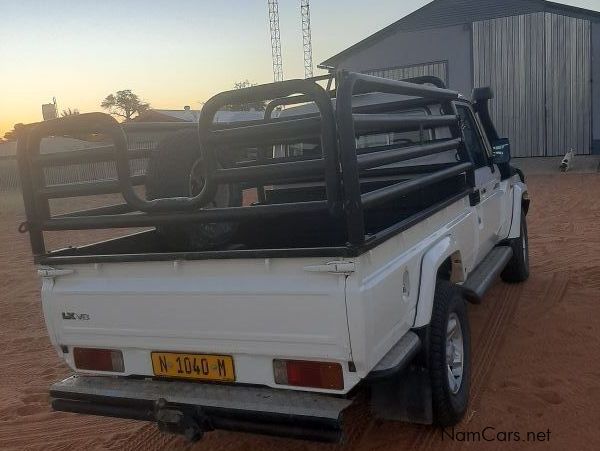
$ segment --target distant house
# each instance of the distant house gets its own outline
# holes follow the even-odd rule
[[[192,110],[189,106],[185,106],[183,110],[159,109],[150,109],[142,113],[132,120],[130,123],[154,123],[187,122],[196,123],[199,121],[201,110]],[[157,148],[158,144],[164,136],[172,132],[172,129],[162,129],[158,126],[154,129],[146,129],[138,131],[131,127],[124,127],[127,134],[128,144],[130,149],[147,149],[152,150]],[[218,111],[214,121],[221,123],[230,123],[244,121],[262,120],[265,112],[253,110],[251,111]]]
[[[183,110],[157,109],[149,109],[132,120],[135,122],[198,122],[200,116],[201,110],[192,110],[189,106],[185,106]],[[218,111],[216,115],[216,122],[223,123],[258,120],[264,118],[264,112],[260,111],[252,110],[250,111]]]
[[[189,106],[185,106],[183,110],[155,109],[150,109],[142,113],[131,121],[135,122],[197,122],[200,116],[200,110],[192,110]]]

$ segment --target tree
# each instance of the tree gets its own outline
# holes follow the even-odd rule
[[[249,111],[253,110],[260,111],[264,111],[268,102],[262,101],[243,104],[237,104],[227,105],[224,110],[233,111]],[[234,83],[234,89],[242,89],[251,87],[257,85],[252,83],[247,80]]]
[[[131,90],[121,90],[107,96],[101,104],[101,108],[108,110],[110,114],[124,118],[126,120],[130,120],[134,114],[139,114],[149,109],[150,105],[142,101],[141,100],[138,95],[134,94]]]
[[[72,110],[73,109],[69,108],[67,109],[62,111],[61,116],[61,117],[65,117],[69,116],[78,115],[80,114],[79,110],[76,108]]]
[[[7,141],[16,141],[17,139],[17,135],[15,130],[13,127],[13,130],[9,131],[4,134],[4,140]],[[15,129],[17,126],[24,125],[20,123],[15,125]]]

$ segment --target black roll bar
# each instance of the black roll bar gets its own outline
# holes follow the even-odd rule
[[[400,116],[396,114],[353,114],[355,134],[360,135],[374,133],[380,133],[396,131],[397,132],[424,129],[428,129],[445,126],[449,126],[457,122],[457,117],[453,115],[418,117],[412,117]]]
[[[354,114],[352,104],[354,95],[378,92],[427,99],[443,105],[449,105],[460,97],[458,92],[440,88],[381,78],[363,74],[342,72],[336,98],[336,114],[341,152],[340,163],[341,163],[344,192],[344,208],[349,244],[360,247],[365,241],[365,223],[363,209],[370,208],[381,203],[436,182],[465,172],[468,174],[473,172],[472,162],[459,164],[407,182],[400,182],[362,195],[361,190],[359,169],[373,166],[379,161],[390,162],[402,161],[410,153],[427,155],[440,152],[457,147],[463,158],[462,132],[458,124],[458,117],[456,109],[451,112],[445,111],[445,116],[416,118],[390,114]],[[357,156],[356,137],[362,133],[378,133],[416,129],[449,125],[453,140],[446,146],[435,147],[415,146],[404,155],[401,151],[389,150],[382,154],[372,153],[362,156]]]
[[[328,208],[331,215],[340,215],[341,207],[338,172],[339,168],[338,162],[336,122],[330,97],[326,90],[313,81],[301,80],[289,80],[280,82],[223,92],[211,98],[203,107],[199,122],[199,137],[204,154],[206,171],[204,175],[205,185],[197,197],[201,201],[205,202],[213,198],[218,186],[215,176],[218,168],[217,154],[220,146],[229,142],[237,143],[236,136],[246,140],[246,145],[259,147],[273,142],[274,137],[285,139],[285,131],[292,127],[296,133],[308,133],[302,137],[314,137],[316,130],[312,128],[317,123],[314,118],[303,118],[274,122],[267,120],[260,124],[252,126],[250,134],[245,134],[248,129],[242,131],[237,127],[215,131],[213,123],[217,111],[230,104],[244,104],[282,98],[299,94],[313,100],[319,111],[320,139],[325,168],[325,180]],[[291,173],[300,166],[299,162],[280,163]],[[263,139],[261,132],[273,133],[267,139]],[[299,175],[304,171],[300,168]],[[293,140],[298,142],[298,136]]]
[[[423,188],[435,183],[460,174],[472,168],[471,163],[461,163],[424,176],[415,178],[407,182],[396,184],[372,191],[367,193],[362,196],[362,201],[364,208],[371,208],[396,197],[407,194],[414,190]]]
[[[358,168],[361,170],[377,167],[388,164],[395,163],[412,159],[431,155],[458,148],[461,142],[459,138],[446,141],[438,142],[429,144],[398,148],[387,146],[385,150],[378,151],[374,151],[364,154],[358,155]]]
[[[120,191],[127,203],[140,210],[156,210],[158,206],[167,204],[172,199],[166,199],[162,204],[157,201],[146,201],[140,198],[134,191],[129,166],[129,157],[127,147],[127,140],[122,128],[114,118],[102,113],[86,113],[47,121],[36,124],[28,129],[27,140],[27,148],[26,152],[30,163],[40,159],[40,145],[43,138],[55,135],[77,134],[86,131],[98,133],[108,136],[111,140],[113,145],[113,156],[116,163],[118,192]],[[64,197],[68,194],[78,194],[67,187],[46,187],[41,167],[33,165],[37,174],[34,180],[35,194],[39,199],[58,191],[58,196]],[[90,182],[80,187],[87,192],[94,194],[110,192],[115,192],[116,188],[103,181]],[[44,209],[48,210],[47,196]],[[93,158],[94,153],[90,151],[90,158]],[[47,210],[44,216],[48,216]]]

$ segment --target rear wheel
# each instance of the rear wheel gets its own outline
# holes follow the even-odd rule
[[[429,334],[429,363],[431,382],[433,415],[434,423],[440,426],[450,426],[456,424],[463,416],[466,411],[468,404],[470,385],[470,331],[465,301],[456,287],[448,281],[437,280],[434,302]]]
[[[529,275],[529,256],[528,235],[525,210],[521,210],[520,237],[510,240],[510,245],[513,251],[513,256],[501,274],[502,280],[509,283],[515,283],[522,282],[528,279]]]
[[[184,130],[172,134],[164,138],[159,144],[158,150],[152,153],[149,163],[146,185],[146,192],[149,199],[193,196],[199,193],[204,183],[202,176],[203,163],[197,130]],[[225,223],[191,224],[157,226],[157,231],[164,244],[169,250],[178,251],[194,251],[210,249],[222,246],[229,242],[237,230],[237,223]],[[205,208],[227,207],[242,206],[242,191],[239,185],[220,185],[212,201]]]

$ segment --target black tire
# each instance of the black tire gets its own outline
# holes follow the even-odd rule
[[[160,141],[157,151],[153,152],[149,161],[146,185],[146,194],[149,199],[173,197],[185,197],[197,194],[201,187],[193,187],[190,180],[193,169],[202,164],[200,144],[197,130],[183,130],[169,135]],[[237,223],[217,223],[215,224],[198,224],[166,225],[157,227],[158,234],[164,246],[170,250],[177,251],[197,251],[217,248],[230,242],[237,230]],[[242,206],[242,191],[239,185],[220,185],[212,203],[204,208]]]
[[[464,415],[467,409],[469,399],[471,366],[470,355],[470,331],[465,300],[456,286],[445,280],[437,280],[431,321],[429,329],[429,364],[432,393],[433,418],[436,425],[444,427],[455,425]],[[456,386],[451,387],[449,375],[449,367],[446,353],[447,347],[449,325],[450,321],[459,323],[462,337],[462,376],[459,383],[455,376]]]
[[[521,211],[520,236],[517,238],[509,240],[513,251],[513,256],[501,274],[502,280],[509,283],[518,283],[527,280],[529,276],[529,254],[528,235],[526,218],[526,214],[524,210]]]

